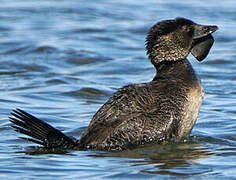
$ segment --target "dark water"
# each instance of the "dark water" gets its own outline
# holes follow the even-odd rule
[[[100,0],[96,1],[74,0],[51,0],[39,1],[1,0],[0,5],[0,69],[0,179],[34,179],[32,178],[50,179],[54,177],[61,179],[81,178],[86,179],[98,179],[107,178],[128,179],[132,178],[141,179],[145,178],[162,179],[168,178],[173,179],[236,179],[236,90],[235,86],[236,76],[235,72],[236,68],[236,0],[180,1],[149,0],[143,1],[122,0],[116,1]],[[139,83],[149,81],[153,78],[155,71],[146,56],[144,47],[146,31],[156,22],[165,19],[174,18],[178,16],[182,16],[203,24],[216,24],[221,29],[215,33],[215,43],[208,58],[204,62],[198,63],[192,56],[188,57],[202,80],[205,90],[205,99],[197,122],[188,141],[184,143],[151,146],[119,153],[113,153],[89,151],[77,151],[63,152],[56,154],[40,154],[32,155],[23,152],[30,152],[33,145],[18,139],[19,134],[15,133],[9,126],[8,116],[12,109],[17,107],[26,110],[51,124],[70,135],[79,137],[83,129],[87,126],[96,110],[119,88],[130,83]]]

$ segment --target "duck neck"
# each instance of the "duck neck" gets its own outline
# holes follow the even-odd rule
[[[195,74],[193,69],[191,65],[187,59],[182,59],[184,60],[172,61],[163,61],[157,64],[154,64],[154,65],[156,69],[156,74],[153,80],[164,79],[182,79],[192,75]]]

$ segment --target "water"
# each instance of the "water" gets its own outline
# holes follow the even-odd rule
[[[235,73],[236,65],[236,4],[234,0],[223,1],[219,0],[197,1],[174,1],[150,0],[142,1],[122,0],[116,1],[100,0],[96,1],[74,0],[52,0],[38,1],[2,0],[0,8],[0,97],[0,179],[7,179],[49,179],[53,178],[66,179],[80,178],[87,179],[98,179],[107,178],[128,179],[132,178],[139,179],[149,178],[158,179],[179,179],[183,178],[192,179],[236,179],[236,90],[235,85],[236,77]],[[131,83],[138,83],[150,81],[156,72],[146,57],[144,48],[146,32],[153,24],[160,20],[182,16],[203,24],[215,24],[219,26],[219,31],[214,34],[215,43],[207,59],[199,64],[192,56],[188,57],[202,80],[205,90],[205,96],[198,120],[187,142],[143,147],[130,151],[114,153],[91,151],[73,151],[48,154],[33,154],[32,144],[18,139],[19,135],[13,131],[8,120],[9,113],[15,108],[21,108],[48,122],[57,128],[72,136],[79,137],[81,133],[97,110],[118,88]]]

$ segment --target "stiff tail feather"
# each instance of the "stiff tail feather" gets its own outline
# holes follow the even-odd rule
[[[12,127],[13,127],[15,131],[21,133],[30,137],[32,138],[29,138],[21,137],[22,139],[33,142],[37,144],[39,144],[47,148],[56,148],[71,149],[78,148],[79,146],[79,141],[73,138],[66,136],[65,134],[39,119],[22,110],[18,109],[16,109],[10,114],[14,117],[9,117],[11,122],[13,123]]]

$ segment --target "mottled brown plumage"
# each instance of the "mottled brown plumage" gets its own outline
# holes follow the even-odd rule
[[[76,148],[82,149],[115,150],[122,150],[135,147],[147,143],[159,143],[164,141],[179,140],[189,135],[197,118],[202,101],[203,95],[203,89],[200,81],[194,71],[191,65],[186,58],[190,52],[199,60],[204,59],[208,53],[214,41],[211,33],[217,30],[217,26],[202,26],[183,18],[179,18],[172,20],[162,21],[153,26],[148,33],[146,46],[148,55],[150,60],[155,67],[157,72],[153,80],[147,83],[129,85],[120,89],[101,107],[93,117],[87,129],[84,133],[79,142],[64,135],[54,128],[21,110],[14,111],[12,121],[16,125],[12,126],[18,131],[34,138],[29,140],[47,147]],[[57,138],[51,138],[55,132]]]
[[[154,80],[148,83],[128,85],[122,88],[111,97],[99,110],[94,116],[88,128],[80,140],[81,145],[85,148],[89,148],[111,150],[122,150],[149,142],[161,142],[173,139],[177,140],[189,135],[197,117],[203,96],[203,89],[190,64],[188,61],[178,61],[168,66],[162,71],[168,71],[168,73],[161,73],[156,76]],[[192,105],[191,109],[188,108]]]

